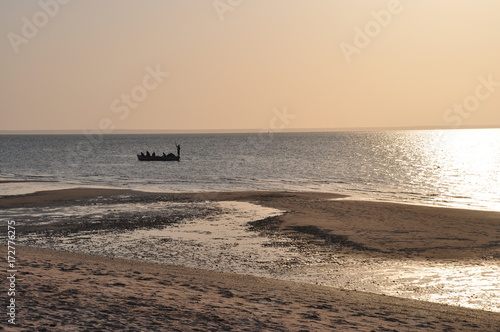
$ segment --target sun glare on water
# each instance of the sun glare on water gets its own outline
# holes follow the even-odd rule
[[[500,130],[455,130],[447,131],[428,142],[426,157],[428,165],[435,165],[435,171],[442,180],[446,183],[445,193],[456,198],[462,198],[466,200],[471,197],[480,198],[484,203],[486,209],[500,211],[500,196],[491,184],[500,181]]]

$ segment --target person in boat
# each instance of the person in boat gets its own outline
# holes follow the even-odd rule
[[[163,151],[163,155],[161,156],[166,157],[166,155]]]
[[[177,152],[177,156],[180,156],[180,144],[176,144]]]
[[[156,157],[156,155],[154,151],[152,154],[153,157]]]
[[[146,151],[146,156],[150,156],[150,152],[148,151]]]
[[[143,152],[140,153],[141,156],[145,156]]]

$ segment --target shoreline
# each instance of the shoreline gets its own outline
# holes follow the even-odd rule
[[[306,192],[273,192],[267,191],[192,193],[150,193],[119,189],[100,189],[74,188],[0,198],[0,209],[33,207],[68,206],[88,204],[98,198],[120,201],[126,198],[144,201],[173,201],[177,202],[232,201],[249,202],[285,211],[284,215],[251,223],[252,230],[268,235],[279,234],[312,244],[318,248],[332,248],[355,255],[429,261],[442,260],[455,261],[484,260],[498,262],[500,255],[498,242],[494,236],[499,230],[500,213],[416,206],[403,204],[345,200],[346,195]],[[284,299],[271,307],[259,307],[274,325],[268,325],[247,312],[237,318],[257,322],[261,328],[279,327],[285,330],[296,330],[307,327],[317,329],[332,328],[336,325],[325,325],[325,320],[340,322],[341,330],[351,328],[369,330],[365,320],[385,328],[411,327],[424,329],[426,323],[415,321],[435,317],[435,311],[447,312],[428,325],[441,324],[443,330],[453,321],[457,329],[463,328],[489,331],[500,322],[500,313],[457,307],[374,294],[298,283],[306,290],[300,297],[309,299],[308,305],[283,289]],[[130,271],[139,265],[157,269],[158,264],[26,247],[19,247],[19,258],[25,269],[20,268],[19,284],[39,300],[29,307],[38,312],[45,305],[64,312],[67,298],[80,304],[93,294],[92,281],[97,278],[90,264],[96,260],[102,262],[101,270],[119,260],[124,268],[119,274],[109,271],[103,279],[100,292],[104,292],[113,278],[130,292],[150,294],[172,291],[176,296],[162,297],[162,301],[173,304],[176,297],[184,298],[185,286],[179,283],[171,289],[145,290],[139,281],[129,285],[126,281],[136,274]],[[263,295],[279,287],[291,288],[294,282],[227,273],[162,265],[162,269],[175,269],[174,278],[182,278],[178,269],[183,269],[196,276],[191,279],[200,290],[208,283],[217,283],[219,278],[231,281],[222,291],[195,295],[218,303],[235,298],[233,290],[239,287],[237,279],[265,280],[250,292]],[[337,312],[352,312],[353,308],[375,298],[385,306],[396,301],[399,305],[390,307],[390,314],[384,315],[364,312],[365,308],[356,314],[334,315],[331,304],[323,297],[324,304],[319,308],[307,292],[326,294],[346,294],[359,300],[348,305],[335,302]],[[228,320],[237,314],[224,315],[235,307],[233,303],[211,309],[219,319],[208,323],[204,315],[199,316],[188,324],[197,324],[196,319],[203,321],[204,326],[233,326]],[[49,284],[63,291],[46,294],[62,294],[52,301],[62,301],[60,305],[38,297]],[[80,274],[61,280],[60,285],[54,285],[50,278],[59,275],[63,270]],[[117,295],[110,300],[111,304],[136,309],[127,299]],[[472,324],[443,317],[457,314],[469,317],[482,317]],[[276,317],[277,313],[285,314],[292,303],[297,306],[297,313],[285,321]],[[408,313],[408,306],[426,311],[419,319],[405,317]],[[240,300],[242,308],[256,307],[256,303],[243,296]],[[43,270],[37,262],[39,252],[47,263]],[[112,317],[117,325],[124,323],[119,314]],[[195,303],[189,303],[188,310],[198,310]],[[160,278],[148,276],[161,285]],[[270,289],[264,287],[262,283],[275,285]],[[366,298],[358,299],[358,294],[368,294]],[[72,287],[75,282],[80,283],[76,291]],[[78,310],[92,310],[84,305]],[[77,261],[85,256],[91,260]],[[23,227],[19,227],[19,233],[23,234]],[[37,324],[33,319],[28,324]]]
[[[20,185],[32,183],[35,184],[60,184],[58,186],[43,188],[35,188],[19,190],[14,190],[14,193],[0,196],[0,198],[8,197],[32,195],[41,192],[47,192],[72,189],[103,189],[118,190],[147,193],[152,194],[175,194],[198,195],[218,193],[233,193],[256,192],[284,192],[339,195],[347,200],[351,200],[359,202],[370,202],[396,204],[424,207],[449,209],[486,212],[500,213],[500,209],[494,209],[484,206],[479,206],[461,205],[457,203],[419,202],[408,201],[403,199],[399,200],[394,200],[385,198],[366,196],[361,195],[357,192],[349,192],[343,193],[312,190],[305,191],[292,189],[278,190],[274,189],[254,190],[253,189],[228,191],[224,190],[212,191],[203,191],[181,190],[174,191],[168,190],[151,190],[154,188],[126,188],[109,185],[85,184],[65,183],[58,180],[38,180],[34,179],[18,180],[8,178],[4,179],[0,178],[0,186],[3,184]]]
[[[280,216],[280,225],[274,225],[272,231],[284,234],[294,233],[309,237],[316,237],[323,241],[343,243],[349,241],[352,246],[365,251],[389,255],[393,254],[436,259],[481,258],[491,258],[500,259],[500,243],[496,235],[500,226],[500,212],[437,207],[386,202],[350,200],[348,195],[314,192],[258,191],[207,192],[191,193],[164,193],[148,192],[126,189],[96,188],[74,188],[68,189],[41,191],[29,194],[0,197],[0,209],[70,205],[83,200],[98,197],[113,197],[124,196],[145,197],[151,201],[161,198],[167,200],[188,202],[213,201],[236,201],[254,203],[262,206],[285,211],[284,215]],[[268,229],[256,227],[255,230],[267,231]]]
[[[110,197],[115,199],[115,204],[125,197],[138,199],[138,203],[163,201],[168,202],[238,201],[256,204],[260,206],[285,211],[271,226],[254,224],[251,229],[268,235],[277,233],[294,238],[311,239],[320,243],[326,243],[357,250],[365,254],[383,255],[389,257],[395,257],[433,259],[500,259],[500,242],[497,235],[500,230],[500,212],[424,206],[398,203],[353,200],[348,196],[340,194],[312,192],[263,191],[203,192],[195,193],[164,193],[148,192],[126,189],[98,188],[73,188],[67,189],[41,191],[28,194],[0,197],[0,209],[32,207],[55,207],[85,204],[85,200]]]

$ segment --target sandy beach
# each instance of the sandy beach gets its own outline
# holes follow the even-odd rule
[[[6,331],[100,331],[107,330],[144,331],[231,331],[323,331],[327,330],[380,331],[499,331],[500,313],[477,310],[369,293],[274,279],[204,270],[19,246],[16,253],[18,273],[16,280],[17,326],[13,327],[4,320],[1,324]],[[0,209],[84,205],[90,205],[97,198],[121,201],[125,200],[190,202],[211,201],[239,201],[250,202],[284,211],[283,215],[252,223],[252,229],[263,234],[284,236],[323,248],[372,257],[407,259],[464,261],[473,259],[497,263],[500,256],[498,240],[500,213],[416,206],[389,203],[353,201],[334,194],[287,192],[249,192],[174,194],[156,194],[110,189],[71,189],[0,198]],[[83,226],[67,224],[42,225],[30,224],[15,228],[18,235],[45,229],[70,231]],[[160,219],[158,225],[168,222]]]
[[[245,331],[326,331],[330,330],[377,331],[395,330],[400,331],[495,331],[500,323],[500,315],[486,312],[358,292],[337,290],[332,288],[269,279],[123,260],[21,247],[18,253],[20,270],[18,303],[19,331]],[[8,331],[16,331],[3,323],[4,328]]]

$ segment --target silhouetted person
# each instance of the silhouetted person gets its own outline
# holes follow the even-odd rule
[[[142,151],[140,155],[143,156],[144,156],[144,153]]]
[[[155,152],[153,152],[152,155],[154,158],[156,156]]]
[[[148,150],[146,153],[146,156],[150,156],[150,152]]]
[[[176,144],[177,150],[177,156],[180,156],[180,144]]]

